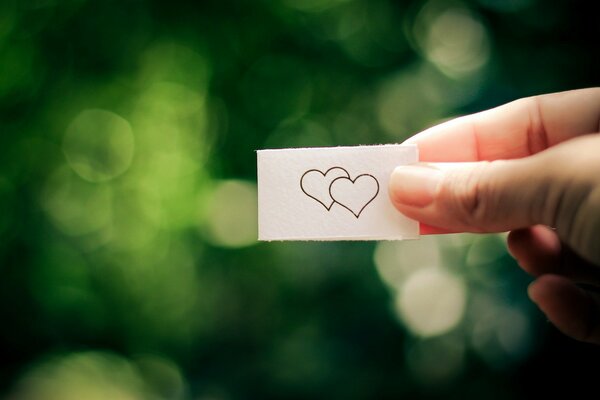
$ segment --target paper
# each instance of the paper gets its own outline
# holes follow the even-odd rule
[[[263,150],[257,151],[259,220],[259,240],[394,240],[419,238],[419,223],[406,217],[393,207],[388,194],[388,180],[395,167],[418,162],[418,148],[414,145],[380,145],[372,146]]]

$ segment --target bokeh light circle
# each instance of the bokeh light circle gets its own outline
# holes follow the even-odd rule
[[[488,31],[480,16],[468,8],[458,3],[433,0],[425,4],[415,19],[412,32],[417,49],[430,62],[442,72],[452,78],[461,78],[469,77],[478,72],[489,62],[491,51],[491,42]]]
[[[414,334],[424,337],[436,336],[447,332],[454,328],[461,320],[465,310],[466,300],[466,288],[462,280],[439,268],[427,268],[413,273],[402,286],[396,302],[396,306],[400,317]]]
[[[488,61],[490,51],[489,46],[489,40],[484,26],[471,14],[463,10],[449,10],[436,18],[433,22],[426,40],[426,51],[428,58],[442,70],[450,75],[458,75],[475,71]]]
[[[384,241],[378,243],[374,253],[374,259],[375,265],[380,276],[386,284],[393,288],[398,289],[409,275],[419,269],[439,266],[441,262],[439,241],[437,237],[433,236],[426,236],[417,241]]]
[[[67,167],[63,166],[51,174],[44,186],[41,199],[41,205],[56,227],[65,234],[72,236],[87,235],[102,230],[110,224],[113,214],[112,203],[113,190],[107,184],[94,184],[82,180]]]
[[[77,400],[81,399],[92,400],[110,399],[117,400],[139,400],[148,398],[149,394],[142,378],[136,368],[129,360],[111,353],[103,352],[84,352],[80,353],[74,353],[52,358],[31,368],[20,381],[10,398],[17,400],[44,399],[55,400]]]
[[[110,180],[120,175],[128,169],[131,164],[134,152],[134,138],[131,126],[128,121],[113,112],[97,109],[88,109],[80,113],[72,122],[67,129],[63,143],[63,151],[71,168],[82,178],[91,182],[98,182]]]
[[[207,212],[207,230],[208,238],[214,245],[233,248],[247,246],[256,243],[258,226],[257,217],[257,190],[255,184],[239,180],[227,180],[218,185],[211,197]]]

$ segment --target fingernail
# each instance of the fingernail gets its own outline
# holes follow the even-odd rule
[[[395,202],[405,205],[417,207],[424,207],[432,203],[436,195],[442,176],[442,172],[434,167],[423,165],[398,166],[393,172],[390,179],[390,195]]]

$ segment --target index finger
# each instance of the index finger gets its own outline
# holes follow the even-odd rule
[[[564,141],[580,135],[598,132],[600,128],[600,88],[590,88],[524,98],[486,111],[448,121],[428,129],[408,139],[405,143],[418,144],[420,161],[433,162],[465,162],[489,160],[521,158],[531,155]]]

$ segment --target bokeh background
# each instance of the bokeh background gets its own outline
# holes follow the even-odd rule
[[[525,0],[420,1],[362,0],[151,1],[147,0],[1,0],[0,5],[0,377],[0,396],[13,400],[323,398],[525,398],[565,386],[581,387],[597,377],[585,364],[600,358],[598,349],[561,336],[526,298],[528,278],[507,255],[503,235],[447,235],[406,242],[324,243],[256,243],[256,148],[394,143],[444,119],[489,108],[528,95],[598,85],[600,29],[592,2]]]

